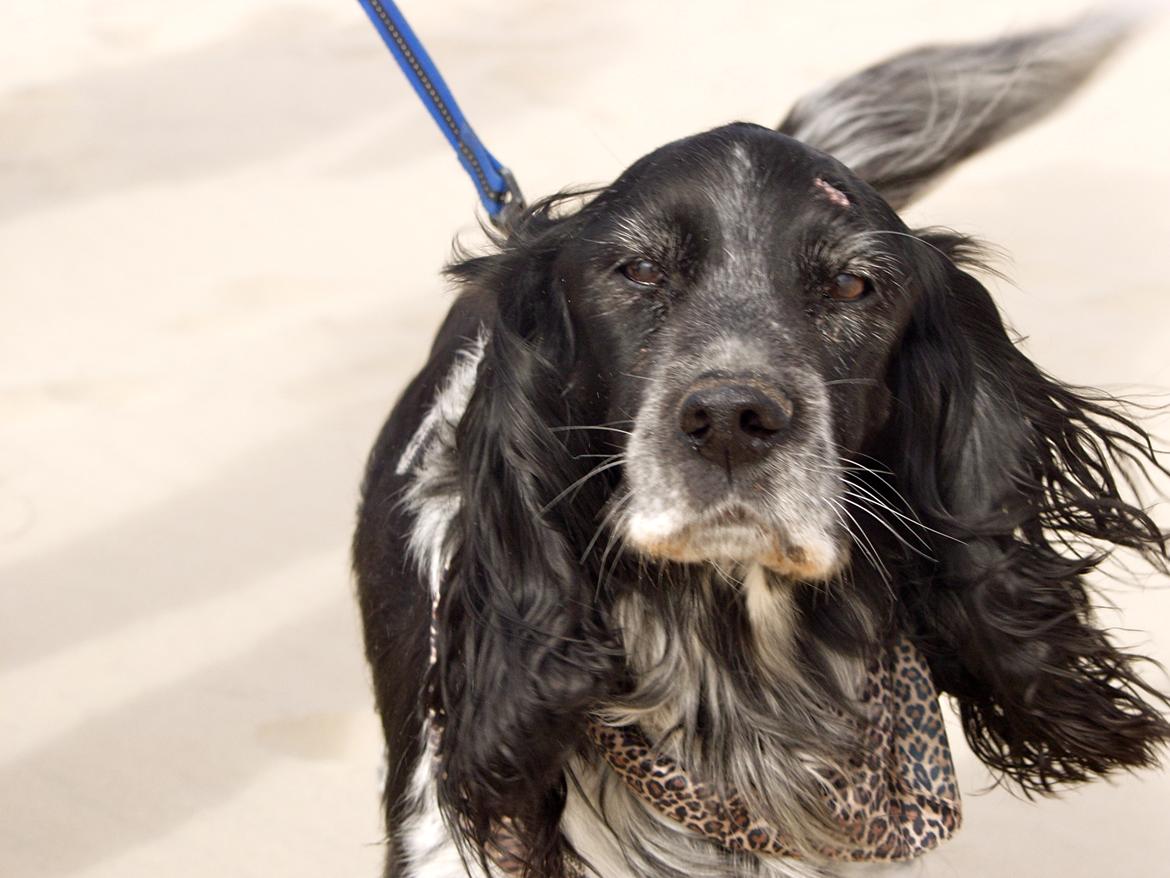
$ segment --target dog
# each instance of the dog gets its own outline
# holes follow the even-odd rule
[[[738,122],[668,144],[639,160],[605,189],[551,197],[526,210],[485,255],[460,255],[447,271],[460,288],[426,364],[395,406],[370,455],[353,549],[367,653],[389,756],[385,793],[388,877],[445,878],[468,875],[579,876],[811,876],[912,859],[958,829],[959,804],[936,695],[952,696],[971,749],[999,776],[1040,795],[1117,770],[1154,765],[1170,733],[1162,695],[1139,677],[1140,657],[1118,650],[1095,620],[1085,577],[1117,546],[1166,570],[1165,536],[1135,496],[1135,474],[1164,470],[1144,429],[1111,399],[1052,379],[1018,349],[977,273],[986,267],[980,242],[946,229],[910,229],[897,214],[955,164],[1045,115],[1076,89],[1121,42],[1129,25],[1100,17],[989,42],[913,50],[807,95],[776,129]]]

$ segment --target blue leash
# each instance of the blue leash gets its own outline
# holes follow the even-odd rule
[[[495,225],[506,230],[517,214],[524,209],[525,203],[514,177],[483,145],[460,110],[439,72],[393,0],[359,0],[379,34],[457,154],[459,161],[472,179],[481,201]]]

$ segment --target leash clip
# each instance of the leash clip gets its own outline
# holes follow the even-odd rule
[[[501,166],[496,170],[505,183],[506,190],[499,195],[498,202],[500,206],[498,212],[491,216],[492,222],[500,231],[510,232],[519,216],[523,213],[527,206],[521,190],[511,171],[506,167]]]

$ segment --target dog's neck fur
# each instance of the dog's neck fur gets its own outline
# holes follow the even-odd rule
[[[795,590],[811,586],[788,581],[755,565],[727,572],[705,565],[677,568],[654,579],[654,585],[617,598],[613,621],[622,636],[633,689],[598,713],[614,725],[637,724],[663,751],[723,786],[744,791],[752,812],[791,830],[809,844],[828,841],[818,816],[823,806],[817,769],[833,769],[850,753],[856,729],[844,706],[855,697],[864,669],[864,658],[839,656],[810,638],[798,637],[800,611]]]
[[[758,565],[719,569],[709,565],[695,565],[644,577],[643,588],[623,594],[615,602],[612,618],[623,642],[628,667],[635,682],[633,691],[604,712],[614,724],[638,724],[650,736],[660,738],[685,729],[697,729],[710,721],[703,717],[744,696],[731,694],[729,686],[758,698],[774,686],[806,685],[810,656],[801,653],[812,646],[799,636],[800,609],[795,592],[810,585],[790,581]],[[829,673],[828,684],[850,696],[855,695],[863,663],[822,649],[816,655],[825,662],[818,670]],[[739,626],[747,638],[734,644],[738,680],[724,680],[722,646],[728,646],[717,629],[725,625]],[[668,606],[669,631],[661,611],[663,602]]]

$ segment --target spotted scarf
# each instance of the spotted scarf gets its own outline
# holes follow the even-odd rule
[[[859,703],[867,718],[862,746],[840,774],[826,778],[826,805],[841,831],[842,845],[818,851],[823,857],[841,861],[902,861],[912,859],[953,835],[960,825],[960,800],[938,698],[924,659],[907,638],[901,638],[868,668]],[[636,726],[612,727],[594,719],[589,724],[589,739],[609,766],[643,804],[728,850],[797,857],[802,854],[785,836],[784,830],[754,819],[735,791],[722,792],[697,777],[671,757],[655,749]]]

